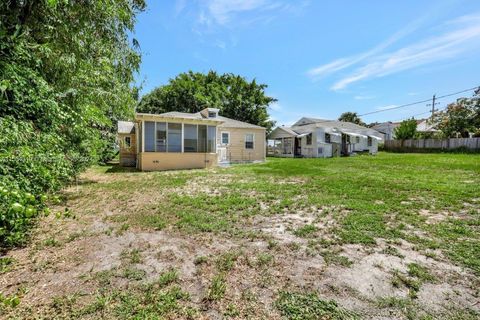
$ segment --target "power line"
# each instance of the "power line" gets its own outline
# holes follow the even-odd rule
[[[359,115],[359,117],[372,114],[388,111],[392,110],[406,107],[423,103],[429,102],[432,100],[430,99],[425,99],[427,100],[423,100],[410,103],[397,106],[383,109],[370,112]],[[458,94],[474,90],[479,88],[480,86],[475,86],[475,87],[444,95],[435,98],[439,99],[451,96],[458,95]]]
[[[408,117],[402,118],[403,119],[392,121],[395,122],[400,122],[406,119],[414,118],[418,116],[429,114],[432,112],[430,111],[426,111],[426,112],[415,114]],[[434,111],[439,112],[444,110],[448,107],[444,107],[444,108],[437,109]]]

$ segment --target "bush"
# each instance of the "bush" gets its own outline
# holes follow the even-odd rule
[[[136,14],[145,8],[145,2],[141,0],[94,1],[86,5],[80,1],[0,1],[0,226],[0,247],[4,250],[9,247],[23,243],[28,233],[28,228],[45,209],[45,194],[57,191],[87,166],[97,161],[106,161],[112,158],[116,120],[132,117],[138,91],[133,85],[135,71],[139,69],[140,59],[137,40],[132,41],[128,36],[133,30]]]

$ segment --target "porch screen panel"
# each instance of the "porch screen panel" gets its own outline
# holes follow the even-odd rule
[[[292,154],[293,141],[293,138],[286,138],[284,139],[283,148],[283,154]]]
[[[181,152],[182,140],[182,124],[178,123],[168,123],[168,129],[167,144],[168,146],[167,151],[170,152]]]
[[[198,137],[197,126],[198,125],[184,124],[184,152],[197,152]]]
[[[216,151],[216,142],[215,144],[216,138],[216,127],[214,126],[208,126],[207,141],[207,152],[210,153],[215,153]]]
[[[145,122],[144,126],[145,126],[144,138],[145,144],[145,152],[155,152],[155,122]]]
[[[166,152],[167,142],[167,132],[166,123],[164,122],[157,122],[156,125],[156,152]]]
[[[204,153],[207,149],[207,126],[203,125],[198,125],[198,152]]]

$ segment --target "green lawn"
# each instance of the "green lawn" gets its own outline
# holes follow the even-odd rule
[[[12,282],[26,270],[38,270],[23,286],[38,292],[37,283],[53,281],[44,274],[45,270],[57,270],[55,257],[71,255],[72,248],[83,248],[82,254],[70,259],[72,274],[77,267],[84,273],[78,278],[82,285],[76,289],[71,280],[65,280],[63,286],[67,288],[61,295],[50,291],[41,307],[23,308],[33,296],[16,290],[22,302],[16,308],[4,307],[13,316],[33,315],[122,318],[198,318],[214,314],[229,318],[345,319],[368,318],[372,314],[402,318],[429,318],[474,319],[480,314],[472,302],[479,299],[480,251],[480,156],[468,154],[403,154],[381,153],[376,156],[324,159],[285,159],[269,158],[265,164],[235,165],[229,168],[146,173],[106,166],[90,168],[79,185],[64,192],[64,203],[55,210],[69,213],[58,218],[49,217],[41,226],[23,255],[12,254],[5,276],[10,274]],[[112,255],[112,251],[120,257],[107,269],[97,270],[95,265],[85,272],[92,256]],[[444,305],[442,311],[429,307],[424,287],[443,298],[443,289],[456,296],[438,300]],[[361,289],[348,275],[357,275],[374,289]],[[370,284],[369,273],[382,275]],[[47,267],[39,266],[43,257],[49,258]],[[33,259],[22,261],[22,267],[15,267],[25,255]],[[16,297],[10,286],[8,298]]]

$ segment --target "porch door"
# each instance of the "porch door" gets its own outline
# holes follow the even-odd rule
[[[341,154],[344,156],[348,156],[349,154],[347,139],[347,135],[342,133],[342,139],[341,150]]]
[[[301,138],[299,138],[295,137],[294,144],[294,156],[301,156]]]
[[[227,162],[228,160],[227,152],[227,148],[225,147],[217,147],[218,159],[219,162]]]

